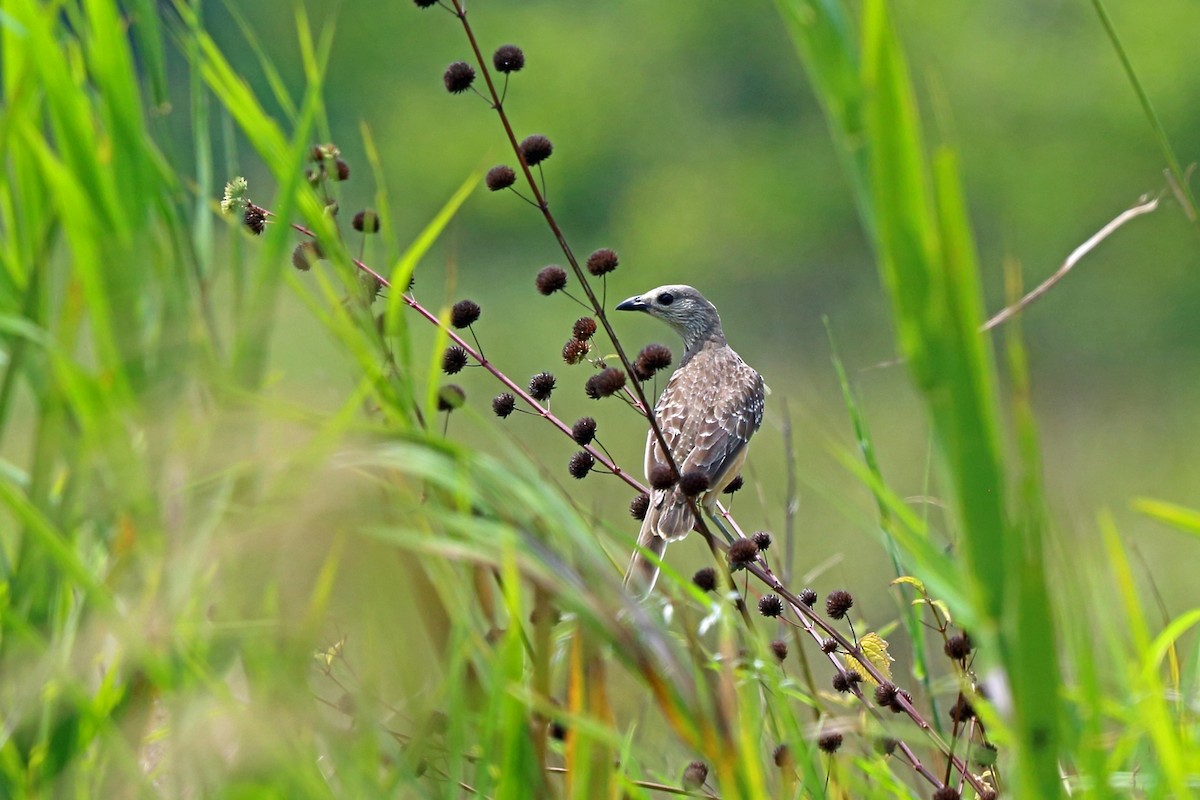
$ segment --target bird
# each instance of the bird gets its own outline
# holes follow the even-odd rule
[[[616,311],[640,311],[665,322],[681,336],[686,350],[652,411],[680,474],[708,487],[698,499],[705,512],[711,515],[718,496],[741,471],[751,437],[761,427],[767,390],[763,378],[728,345],[716,307],[697,290],[689,285],[664,285],[618,303]],[[635,550],[624,579],[625,587],[642,598],[649,595],[658,577],[658,565],[643,555],[642,548],[662,558],[668,543],[684,538],[695,525],[694,512],[678,483],[666,489],[652,489]],[[652,473],[671,466],[653,429],[648,432],[645,454],[646,479],[653,484]]]

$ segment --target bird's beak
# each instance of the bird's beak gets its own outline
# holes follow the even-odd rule
[[[645,310],[649,305],[639,296],[634,296],[623,301],[616,306],[616,310],[629,311]]]

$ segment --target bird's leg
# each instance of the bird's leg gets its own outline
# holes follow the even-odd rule
[[[735,537],[725,528],[716,509],[716,498],[714,494],[710,493],[704,499],[701,506],[709,518],[725,538],[730,545],[735,541]]]

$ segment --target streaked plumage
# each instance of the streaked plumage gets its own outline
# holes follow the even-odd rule
[[[749,440],[761,425],[766,391],[762,377],[728,346],[715,307],[691,286],[666,285],[618,304],[619,310],[641,310],[665,321],[683,336],[686,351],[655,406],[654,413],[681,474],[700,469],[708,479],[709,489],[700,499],[704,509],[711,509],[722,490],[738,475],[745,458]],[[651,491],[649,507],[639,536],[639,545],[661,556],[669,542],[684,538],[696,524],[690,506],[678,487]],[[624,579],[638,593],[648,593],[657,579],[657,567],[636,552]],[[669,465],[655,434],[649,431],[644,462],[647,478],[657,464]]]

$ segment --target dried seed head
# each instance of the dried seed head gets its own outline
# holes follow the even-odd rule
[[[975,716],[974,710],[970,702],[964,697],[960,696],[949,712],[950,719],[958,723],[965,723]]]
[[[555,379],[553,375],[547,372],[541,372],[531,377],[528,386],[528,391],[536,400],[543,401],[549,398],[556,385]]]
[[[614,368],[607,368],[590,377],[585,385],[585,391],[588,397],[595,399],[610,396],[620,391],[626,383],[626,375],[622,370]]]
[[[574,338],[583,341],[589,340],[597,331],[597,324],[594,318],[588,317],[581,317],[574,323],[572,331]]]
[[[787,744],[780,744],[773,750],[773,760],[776,766],[782,768],[793,766],[794,762],[789,748]]]
[[[680,491],[687,497],[695,497],[706,491],[709,487],[709,479],[706,473],[698,469],[689,470],[683,474],[679,482]]]
[[[849,693],[851,685],[846,673],[840,671],[835,673],[832,679],[832,685],[834,689],[840,693]]]
[[[487,188],[494,192],[509,188],[514,185],[516,178],[515,171],[510,167],[506,165],[499,165],[490,169],[487,174],[485,180]]]
[[[437,403],[439,411],[452,411],[462,406],[465,401],[465,391],[460,387],[453,384],[448,384],[439,390]]]
[[[772,539],[770,533],[766,531],[758,531],[753,534],[753,539],[761,552],[769,549],[772,543]]]
[[[501,418],[506,418],[515,410],[515,399],[513,395],[509,393],[503,393],[498,395],[493,399],[492,406],[494,413]]]
[[[536,287],[541,294],[548,296],[565,288],[567,281],[567,274],[562,267],[555,265],[550,265],[542,269],[538,274],[536,280]]]
[[[770,642],[770,648],[777,659],[781,662],[785,660],[788,654],[788,647],[785,641],[777,639]]]
[[[723,490],[723,493],[732,495],[744,487],[744,478],[739,474],[730,481]]]
[[[562,350],[563,361],[569,365],[576,365],[582,362],[590,351],[591,348],[589,343],[580,339],[572,338],[565,343]]]
[[[838,650],[839,646],[838,642],[832,638],[825,638],[821,643],[821,648],[823,653],[828,654],[834,653]]]
[[[374,233],[379,231],[380,227],[380,221],[378,215],[372,210],[361,210],[355,214],[352,220],[352,226],[354,230],[365,233]]]
[[[650,499],[648,494],[643,493],[636,496],[631,500],[629,510],[632,517],[639,520],[644,520],[647,513]]]
[[[450,64],[446,69],[443,77],[446,90],[453,94],[459,94],[470,88],[475,78],[476,72],[467,62],[460,61]]]
[[[350,167],[348,163],[343,160],[338,159],[335,164],[335,168],[336,179],[339,181],[345,181],[349,179],[350,175]],[[334,212],[336,214],[336,208]]]
[[[715,590],[717,586],[717,577],[715,569],[711,567],[706,567],[700,569],[695,572],[692,578],[693,583],[702,591],[707,592]]]
[[[519,71],[525,66],[525,57],[521,48],[511,44],[506,44],[498,48],[493,55],[493,65],[497,71],[505,74]]]
[[[317,260],[323,258],[323,253],[318,243],[314,241],[307,241],[299,243],[293,251],[291,260],[293,265],[297,270],[304,271],[308,271]]]
[[[649,344],[640,352],[636,360],[636,365],[640,372],[644,372],[649,376],[669,366],[672,360],[671,350],[663,344]]]
[[[961,796],[960,792],[952,785],[944,785],[936,790],[932,796],[932,800],[960,800]]]
[[[760,613],[766,617],[779,617],[783,612],[783,604],[780,598],[776,595],[772,594],[762,596],[759,601],[758,606]]]
[[[412,0],[417,7],[422,9],[427,8],[437,4],[439,0]]]
[[[842,590],[837,590],[827,595],[826,606],[826,610],[829,616],[836,620],[843,619],[853,605],[853,597],[849,592]]]
[[[856,669],[850,668],[844,673],[848,681],[852,686],[860,683],[863,681],[863,677]]]
[[[969,655],[972,649],[972,644],[967,633],[965,633],[951,637],[947,640],[944,646],[944,651],[947,656],[953,660],[960,661],[965,660]]]
[[[820,737],[818,741],[818,745],[821,750],[829,754],[836,753],[843,743],[843,735],[838,732],[827,732]]]
[[[876,687],[874,693],[874,697],[877,704],[883,707],[891,707],[896,705],[896,699],[898,691],[897,687],[893,684],[889,683],[884,683]]]
[[[586,451],[580,450],[571,457],[568,467],[570,474],[577,479],[583,479],[591,470],[595,463],[594,457]]]
[[[571,434],[574,441],[581,446],[585,446],[589,444],[594,440],[596,432],[596,421],[590,417],[582,417],[574,423]]]
[[[663,490],[671,488],[677,482],[678,477],[673,468],[666,464],[656,464],[651,469],[647,477],[651,487],[657,490]]]
[[[553,151],[553,146],[550,140],[542,135],[531,135],[523,140],[520,144],[520,150],[528,166],[532,167],[549,158]]]
[[[265,210],[247,201],[243,217],[243,221],[247,228],[257,235],[261,234],[265,230],[266,214]]]
[[[468,355],[464,348],[457,345],[453,345],[446,348],[443,354],[442,363],[442,368],[444,372],[451,375],[455,374],[462,370],[466,365],[468,361]]]
[[[802,603],[811,609],[818,598],[818,596],[816,592],[810,588],[805,588],[800,592],[798,596]]]
[[[590,255],[586,262],[586,266],[589,273],[598,277],[613,271],[617,268],[619,261],[617,253],[609,248],[603,248],[597,250]]]
[[[460,329],[468,327],[479,319],[481,312],[480,306],[472,300],[466,299],[457,302],[451,309],[451,323],[455,328]]]
[[[707,779],[709,770],[707,764],[702,761],[697,760],[689,763],[683,772],[681,782],[682,788],[689,791],[693,791],[698,789],[703,786]]]
[[[732,543],[728,552],[728,558],[731,569],[736,570],[741,569],[749,564],[754,562],[758,554],[758,549],[756,544],[751,539],[739,538]]]

